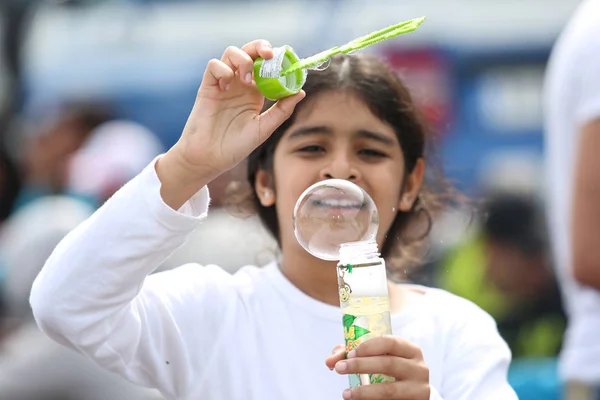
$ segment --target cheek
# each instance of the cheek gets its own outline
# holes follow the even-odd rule
[[[278,185],[276,191],[276,205],[280,223],[285,223],[293,217],[293,209],[295,204],[294,199],[290,192],[289,188],[284,185]]]
[[[293,226],[293,214],[297,199],[299,198],[302,193],[309,185],[304,185],[297,180],[289,179],[276,180],[276,208],[279,224],[280,238],[284,247],[289,245],[294,246],[297,242]]]
[[[274,161],[274,171],[276,171],[274,178],[274,187],[276,194],[276,201],[279,212],[286,212],[287,218],[291,220],[296,201],[307,188],[317,180],[305,164],[285,154],[281,154],[276,151]]]
[[[387,201],[382,202],[378,205],[379,219],[378,241],[382,244],[388,234],[390,233],[389,230],[398,212],[396,204],[389,199],[385,200]]]
[[[386,179],[382,179],[373,186],[373,198],[378,208],[380,218],[385,216],[389,219],[393,219],[397,212],[401,197],[402,185],[402,181],[398,175],[390,175]]]
[[[294,179],[290,176],[284,177],[275,180],[276,202],[278,211],[284,219],[281,221],[289,220],[291,221],[296,202],[305,189],[313,182],[305,182],[301,180],[303,176],[299,175],[300,179]]]
[[[373,195],[372,196],[376,204],[379,215],[379,225],[378,238],[383,241],[398,213],[398,209],[402,184],[397,175],[382,176],[382,177],[372,189]]]
[[[275,170],[279,172],[275,176],[274,182],[275,198],[275,203],[281,232],[282,236],[287,236],[290,231],[293,236],[292,227],[293,212],[296,201],[301,194],[308,186],[304,187],[302,181],[303,175],[292,169],[290,164],[285,168],[277,167],[276,163]]]

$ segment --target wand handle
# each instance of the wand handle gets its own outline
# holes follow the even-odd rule
[[[299,60],[281,71],[281,76],[287,75],[302,69],[306,69],[313,68],[325,62],[334,55],[351,53],[362,49],[366,47],[397,36],[415,31],[424,21],[426,17],[420,17],[389,26],[383,29],[355,39],[342,46],[337,46],[327,50],[318,53],[312,56]]]

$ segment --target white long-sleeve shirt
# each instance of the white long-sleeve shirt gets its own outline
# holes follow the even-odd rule
[[[152,163],[138,176],[121,189],[89,219],[69,234],[56,248],[33,285],[31,303],[38,325],[51,338],[88,356],[101,366],[137,384],[157,388],[169,399],[196,399],[325,400],[340,399],[349,379],[328,369],[324,362],[334,346],[344,341],[340,309],[309,297],[288,281],[275,263],[263,267],[247,266],[232,275],[217,266],[185,265],[174,270],[151,274],[178,246],[182,245],[206,215],[209,201],[208,189],[204,188],[176,212],[162,201],[159,181]],[[403,311],[392,316],[394,333],[420,346],[429,367],[433,399],[456,400],[517,399],[506,378],[511,353],[498,333],[493,319],[472,303],[441,290],[418,287],[426,294],[413,297]],[[223,243],[224,251],[236,251]]]

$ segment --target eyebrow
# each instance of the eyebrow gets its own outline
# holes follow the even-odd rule
[[[333,130],[326,126],[312,126],[310,127],[298,128],[291,133],[288,139],[294,139],[305,136],[312,135],[333,135]],[[374,140],[386,145],[391,145],[395,143],[394,140],[387,135],[377,132],[363,129],[359,129],[355,131],[353,136],[363,138]]]

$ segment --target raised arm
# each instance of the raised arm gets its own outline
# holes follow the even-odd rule
[[[162,371],[165,362],[162,358],[171,348],[178,349],[185,348],[185,337],[178,332],[194,329],[184,318],[178,318],[188,303],[202,301],[204,268],[199,267],[197,272],[188,271],[186,280],[176,279],[185,271],[172,271],[161,275],[161,285],[154,284],[155,279],[145,278],[172,252],[185,241],[206,213],[209,198],[207,190],[203,189],[178,213],[162,202],[160,195],[160,183],[151,165],[118,192],[88,220],[67,235],[50,256],[33,285],[30,300],[35,318],[41,329],[53,339],[90,357],[103,367],[118,373],[137,384],[156,387],[169,393],[177,390]],[[169,360],[175,373],[189,365],[190,353],[175,351]],[[186,281],[197,285],[196,291],[186,286]]]
[[[220,324],[235,306],[228,303],[226,274],[219,269],[189,266],[147,277],[176,249],[183,244],[207,212],[209,200],[206,184],[244,159],[274,131],[291,113],[294,107],[304,96],[303,92],[280,101],[261,115],[264,99],[252,81],[253,61],[258,56],[272,58],[272,48],[265,41],[255,41],[241,48],[228,47],[221,59],[209,62],[192,111],[179,141],[168,152],[120,190],[91,217],[68,235],[56,248],[34,283],[30,300],[37,323],[51,338],[86,355],[105,368],[115,372],[138,384],[158,388],[167,395],[174,397],[184,396],[194,380],[205,349],[210,349],[212,337],[197,322],[214,326]]]

